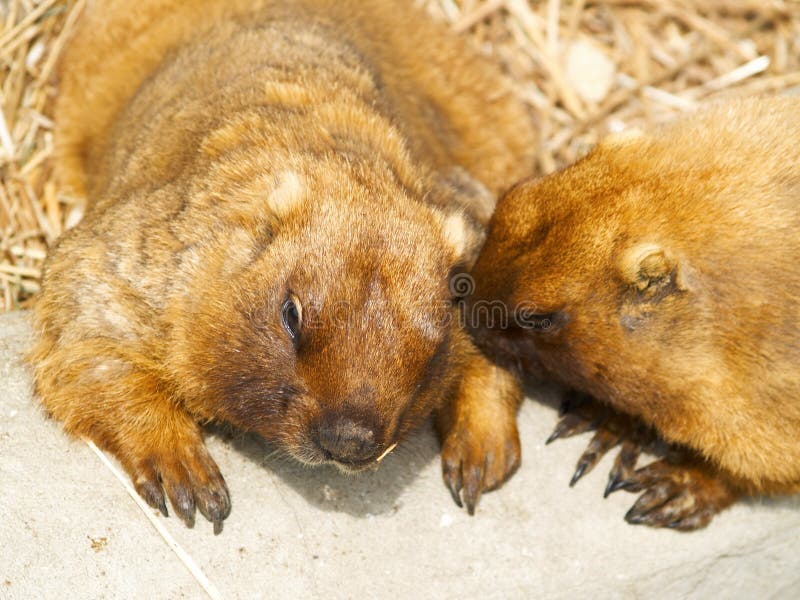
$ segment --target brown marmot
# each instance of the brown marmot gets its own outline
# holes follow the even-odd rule
[[[442,438],[445,476],[456,497],[473,509],[482,490],[498,486],[520,463],[515,414],[521,393],[514,379],[481,356],[459,324],[449,278],[473,263],[498,192],[531,170],[534,129],[530,114],[505,88],[499,72],[465,43],[403,0],[249,0],[144,0],[91,2],[63,57],[57,110],[57,175],[65,191],[87,199],[85,219],[62,238],[49,257],[35,314],[39,339],[31,354],[36,388],[46,409],[72,434],[90,438],[120,459],[142,497],[166,514],[165,495],[185,522],[192,525],[196,507],[219,528],[231,509],[226,484],[204,445],[199,423],[218,420],[264,435],[307,464],[331,462],[351,471],[373,464],[412,428],[435,411]]]
[[[609,486],[645,491],[626,518],[631,522],[691,530],[706,525],[714,514],[744,494],[792,493],[800,490],[800,158],[800,102],[795,98],[741,100],[717,106],[648,134],[628,132],[609,137],[582,160],[562,172],[515,186],[499,203],[474,272],[477,287],[473,307],[486,300],[501,302],[512,312],[508,328],[478,329],[475,335],[495,354],[597,399],[621,413],[641,419],[667,441],[688,449],[681,461],[658,461]],[[610,437],[596,440],[596,450],[606,451]]]

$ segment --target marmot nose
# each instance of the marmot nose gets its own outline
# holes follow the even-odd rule
[[[364,424],[358,423],[348,418],[325,419],[319,426],[319,445],[332,459],[345,464],[364,462],[374,457],[378,447],[374,430]]]

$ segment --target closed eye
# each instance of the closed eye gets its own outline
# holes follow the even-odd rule
[[[536,333],[551,332],[559,330],[568,321],[566,313],[559,311],[544,313],[535,312],[523,309],[516,311],[514,317],[516,326],[524,330]]]

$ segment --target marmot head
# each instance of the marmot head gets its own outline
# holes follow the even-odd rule
[[[607,140],[584,159],[561,173],[519,184],[500,200],[491,222],[486,241],[473,271],[477,294],[472,297],[466,317],[480,345],[494,356],[523,370],[543,370],[565,384],[601,398],[631,392],[647,385],[648,370],[670,353],[690,350],[705,326],[699,322],[698,299],[692,290],[693,268],[672,238],[669,220],[677,217],[668,207],[691,201],[691,193],[703,194],[702,183],[688,182],[695,174],[677,178],[656,168],[658,151],[637,133]]]
[[[226,233],[218,270],[207,283],[207,298],[199,298],[187,332],[202,401],[196,411],[263,435],[306,463],[332,462],[349,471],[372,465],[409,430],[420,423],[453,391],[466,334],[461,330],[451,280],[475,253],[481,230],[461,211],[449,212],[394,181],[390,174],[352,167],[339,158],[334,165],[317,161],[315,170],[287,170],[235,192],[245,197],[258,192],[270,206],[269,218],[255,227],[250,220],[234,234]],[[251,207],[252,197],[241,204]]]

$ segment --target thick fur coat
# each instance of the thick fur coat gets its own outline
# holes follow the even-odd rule
[[[794,492],[800,490],[800,289],[800,104],[796,98],[744,100],[718,105],[695,116],[646,134],[633,132],[610,137],[584,159],[560,173],[518,185],[500,201],[475,271],[478,298],[499,300],[541,316],[549,327],[513,327],[493,335],[483,329],[478,335],[497,353],[516,356],[531,371],[557,379],[653,426],[666,439],[693,449],[701,459],[689,479],[708,477],[706,498],[698,491],[694,508],[666,516],[663,524],[675,524],[708,501],[720,508],[742,493]]]
[[[498,192],[531,169],[534,132],[527,111],[507,92],[497,71],[471,47],[402,1],[148,0],[136,3],[108,0],[91,2],[63,58],[57,114],[57,175],[64,191],[86,201],[86,217],[50,253],[35,314],[39,340],[31,355],[37,389],[47,410],[72,434],[88,437],[117,456],[146,500],[166,512],[165,495],[188,524],[196,507],[218,526],[231,510],[225,483],[203,444],[200,423],[217,419],[263,435],[307,463],[331,462],[353,471],[372,464],[433,411],[438,417],[447,483],[473,507],[482,490],[499,485],[520,462],[514,417],[520,394],[515,381],[483,358],[460,327],[449,277],[473,263]]]

